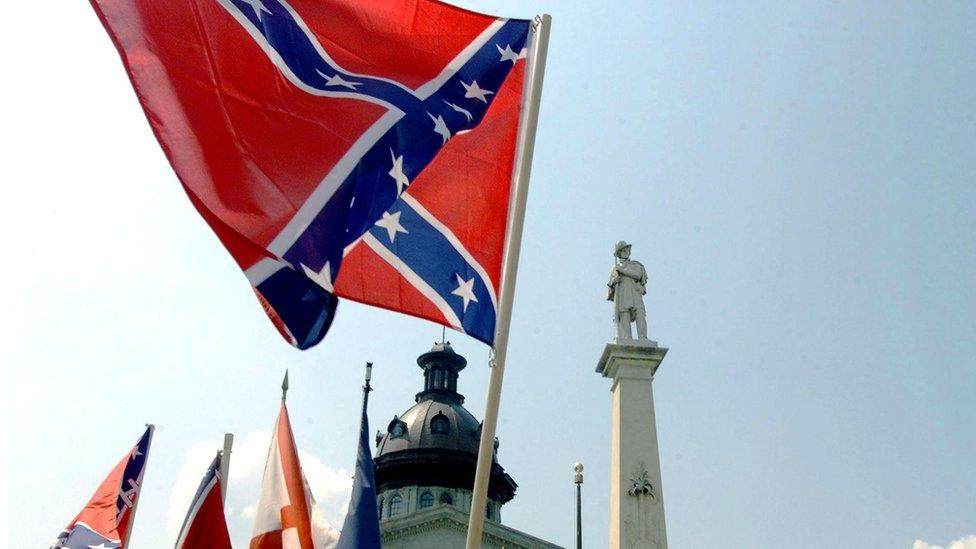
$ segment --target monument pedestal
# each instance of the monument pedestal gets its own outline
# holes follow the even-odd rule
[[[667,352],[666,348],[659,348],[656,342],[641,340],[617,340],[606,346],[595,371],[612,380],[611,476],[609,549],[667,549],[661,474],[652,387],[654,375]]]

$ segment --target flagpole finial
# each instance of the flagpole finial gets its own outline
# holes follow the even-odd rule
[[[287,392],[289,387],[288,372],[287,368],[281,385],[282,393],[282,402],[285,402]]]
[[[222,503],[226,503],[226,493],[229,482],[229,467],[231,456],[234,437],[232,433],[224,433],[223,449],[218,451],[219,459],[219,473],[221,481],[220,490],[221,488],[221,497]]]
[[[370,382],[371,382],[371,378],[373,363],[371,362],[366,362],[365,373],[365,382],[363,387],[364,395],[367,395],[372,389]],[[369,398],[366,396],[364,396],[364,398]]]

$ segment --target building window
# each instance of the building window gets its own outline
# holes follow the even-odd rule
[[[378,518],[382,519],[383,515],[384,500],[383,496],[378,499]]]
[[[453,504],[453,499],[450,493],[448,492],[442,492],[439,499],[440,503],[449,505]]]
[[[401,512],[402,498],[399,494],[395,494],[395,495],[391,497],[390,503],[390,507],[389,516],[392,517],[397,515]]]
[[[492,519],[492,508],[490,504],[486,505],[485,515],[487,519]]]
[[[449,420],[442,412],[438,412],[431,421],[430,426],[431,432],[437,434],[446,434],[449,432],[450,424]]]
[[[420,496],[419,503],[419,508],[428,508],[433,506],[434,498],[432,492],[426,491]]]
[[[406,436],[407,431],[406,424],[401,420],[396,418],[388,425],[389,438],[400,438]]]

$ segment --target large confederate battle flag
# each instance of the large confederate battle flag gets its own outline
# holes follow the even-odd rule
[[[149,122],[192,202],[246,274],[269,317],[289,342],[303,349],[320,342],[334,317],[338,296],[433,320],[492,343],[519,116],[529,22],[478,14],[432,0],[91,0],[119,51]]]

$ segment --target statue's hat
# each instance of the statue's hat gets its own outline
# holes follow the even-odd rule
[[[632,244],[630,244],[625,241],[621,240],[616,243],[615,248],[615,255],[625,248],[630,248]]]

